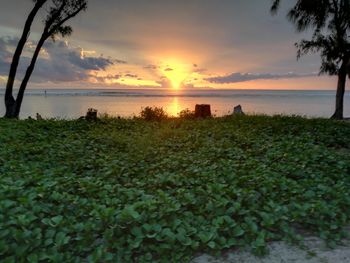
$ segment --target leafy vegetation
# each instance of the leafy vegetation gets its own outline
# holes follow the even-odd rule
[[[181,119],[185,119],[189,120],[194,119],[196,118],[195,113],[194,111],[187,109],[185,109],[183,110],[178,113],[178,117]]]
[[[248,246],[256,252],[264,252],[266,241],[279,239],[294,241],[299,239],[298,229],[310,230],[332,244],[343,237],[342,227],[350,222],[350,123],[322,119],[308,120],[297,117],[234,116],[214,119],[194,121],[174,119],[155,122],[133,119],[104,119],[95,123],[83,121],[27,121],[0,120],[0,262],[185,262],[198,252],[217,252],[227,248]]]
[[[168,115],[166,111],[161,107],[150,107],[148,106],[144,108],[143,107],[140,113],[140,117],[145,120],[148,121],[160,121],[168,118]]]

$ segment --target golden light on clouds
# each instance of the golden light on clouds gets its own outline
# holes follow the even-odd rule
[[[200,88],[229,89],[302,89],[315,86],[315,79],[306,77],[295,77],[292,83],[289,78],[271,79],[253,79],[249,81],[242,78],[242,80],[224,80],[234,74],[228,74],[223,70],[215,70],[208,69],[205,63],[199,63],[191,58],[187,58],[173,55],[175,56],[165,56],[162,58],[155,58],[135,63],[122,63],[114,64],[101,71],[90,71],[88,82],[92,85],[97,85],[114,88],[152,88],[171,89],[174,91],[180,91],[186,89]],[[174,101],[171,112],[175,114],[176,103]],[[238,77],[247,75],[249,73],[237,73]],[[332,85],[331,81],[327,81],[328,86]],[[219,81],[210,81],[218,77]],[[221,82],[220,77],[223,79]],[[259,76],[259,74],[254,75]]]
[[[192,70],[191,68],[192,64],[187,64],[179,62],[176,60],[172,59],[170,60],[166,60],[166,64],[165,65],[161,67],[161,72],[171,83],[172,88],[175,89],[180,89],[186,80],[192,74]]]
[[[128,78],[119,80],[118,79],[118,83],[123,84],[130,86],[158,86],[157,82],[153,80],[147,80],[139,79]]]

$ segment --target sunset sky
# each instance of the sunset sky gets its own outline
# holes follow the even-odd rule
[[[35,71],[31,80],[30,87],[55,88],[159,88],[186,89],[207,88],[260,89],[335,89],[335,78],[318,76],[320,60],[317,55],[308,55],[297,61],[294,43],[302,38],[307,37],[309,33],[299,34],[285,18],[289,0],[283,7],[279,15],[272,17],[269,11],[271,0],[101,0],[90,0],[87,12],[81,14],[69,23],[74,27],[74,34],[66,39],[59,39],[55,42],[49,41],[42,52]],[[4,87],[12,54],[26,17],[33,4],[28,0],[1,0],[0,21],[0,88]],[[33,29],[20,68],[20,78],[30,57],[31,52],[42,27],[41,21],[45,15],[41,12]]]

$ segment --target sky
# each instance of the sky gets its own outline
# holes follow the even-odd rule
[[[194,89],[208,88],[227,89],[335,89],[336,81],[335,77],[318,76],[320,60],[319,55],[308,55],[297,61],[295,43],[304,38],[310,37],[310,32],[298,33],[286,18],[288,8],[293,4],[294,0],[285,0],[279,13],[273,17],[269,11],[272,0],[89,0],[88,10],[67,23],[75,29],[71,37],[47,41],[41,53],[29,86],[36,88],[135,88]],[[13,51],[21,33],[26,17],[33,5],[32,0],[1,0],[0,19],[0,88],[5,86]],[[16,84],[18,85],[29,62],[42,28],[42,21],[45,16],[45,8],[39,13],[31,32],[20,65]]]

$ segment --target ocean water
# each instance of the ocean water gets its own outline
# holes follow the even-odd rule
[[[175,116],[182,110],[187,108],[193,110],[196,104],[210,104],[213,112],[216,116],[220,116],[232,113],[233,107],[239,104],[243,106],[243,111],[247,113],[256,114],[260,113],[271,115],[277,114],[294,115],[300,115],[310,117],[330,117],[334,111],[335,95],[335,91],[307,91],[285,90],[185,90],[181,91],[167,90],[110,90],[103,89],[89,90],[67,89],[34,90],[29,89],[26,94],[23,103],[20,118],[26,118],[30,116],[34,117],[38,113],[47,118],[65,118],[69,119],[83,116],[89,108],[95,108],[101,113],[106,113],[114,116],[131,117],[139,114],[142,108],[148,106],[152,106],[163,107],[170,115]],[[348,91],[345,96],[345,107],[344,111],[345,115],[350,117],[350,94]],[[3,99],[0,102],[0,115],[4,115],[5,109]],[[4,90],[0,90],[0,96],[3,98]]]

